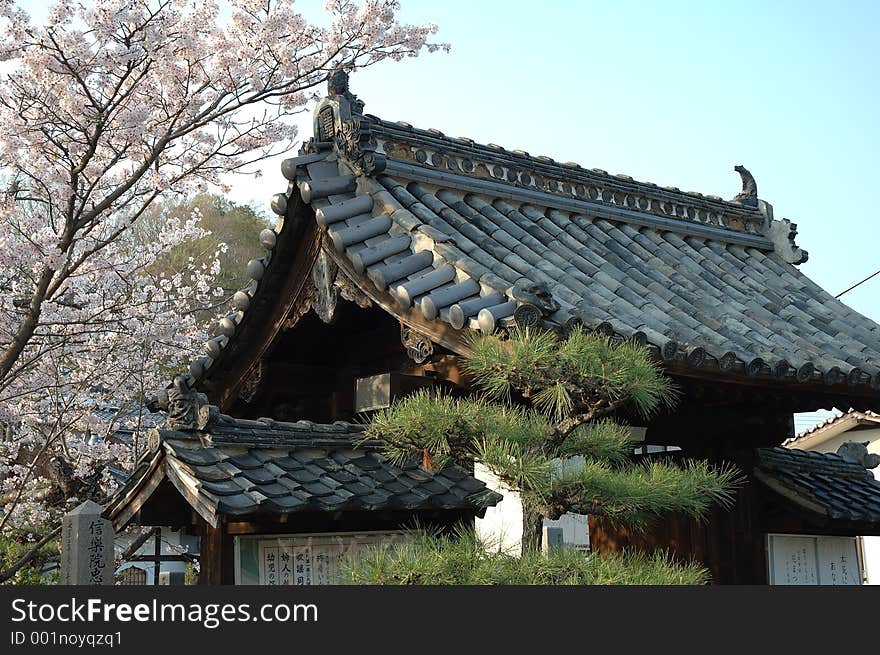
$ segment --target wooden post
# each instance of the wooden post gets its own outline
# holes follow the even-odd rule
[[[154,530],[155,539],[154,544],[154,580],[153,585],[157,587],[160,583],[159,580],[160,576],[161,540],[161,527],[156,527]]]
[[[234,584],[234,547],[233,536],[227,533],[225,523],[220,523],[216,528],[205,523],[203,529],[201,543],[200,571],[199,584],[217,585],[224,584]]]

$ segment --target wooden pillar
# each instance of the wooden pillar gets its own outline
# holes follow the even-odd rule
[[[160,559],[161,555],[161,541],[162,527],[157,527],[153,529],[154,535],[154,576],[153,585],[157,587],[160,583],[160,577],[161,563]]]
[[[201,554],[199,584],[216,585],[234,585],[234,545],[233,538],[226,530],[225,523],[221,522],[216,528],[206,523],[203,523],[201,542]]]

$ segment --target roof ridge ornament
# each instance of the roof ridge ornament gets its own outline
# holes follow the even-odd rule
[[[186,377],[178,375],[174,379],[169,389],[160,391],[157,395],[149,399],[146,404],[147,408],[151,411],[164,411],[167,416],[164,428],[168,430],[201,431],[219,419],[220,415],[218,407],[209,404],[206,394],[195,391],[190,385]]]
[[[765,231],[765,236],[773,242],[774,246],[774,252],[778,253],[785,262],[796,265],[805,263],[808,259],[808,252],[800,247],[795,243],[795,239],[798,233],[797,228],[797,224],[792,222],[788,219],[774,220],[771,212]]]
[[[349,84],[349,75],[345,70],[344,64],[340,63],[332,70],[327,79],[327,90],[328,96],[336,96],[341,97],[348,101],[354,114],[363,115],[364,102],[360,100],[350,91]]]
[[[327,76],[327,96],[318,103],[314,115],[314,135],[301,149],[301,154],[318,153],[331,148],[339,154],[357,175],[371,176],[384,171],[386,164],[385,156],[376,152],[376,140],[372,133],[370,121],[363,116],[364,102],[358,99],[350,90],[346,63],[338,63]]]
[[[734,170],[740,175],[742,182],[742,191],[732,198],[731,201],[745,206],[758,208],[757,184],[752,174],[742,164],[734,166]]]
[[[508,296],[518,303],[513,315],[515,323],[521,328],[537,326],[546,318],[560,309],[560,304],[555,300],[546,284],[533,282],[526,278],[519,278],[508,292]]]
[[[762,231],[767,238],[773,242],[775,252],[779,254],[785,262],[795,265],[805,263],[808,259],[808,252],[798,246],[794,241],[797,234],[797,225],[788,219],[774,220],[772,205],[758,198],[756,181],[750,171],[740,164],[735,166],[734,170],[739,174],[742,180],[742,191],[732,198],[731,202],[758,209],[764,215],[765,219]]]
[[[850,440],[840,445],[836,452],[839,455],[846,461],[857,464],[867,469],[872,469],[880,465],[880,455],[868,452],[867,447],[870,441],[856,441]]]
[[[761,233],[773,243],[773,251],[777,254],[787,263],[794,265],[802,264],[808,261],[809,253],[796,244],[795,239],[798,233],[796,224],[787,219],[774,219],[772,205],[764,200],[758,200],[758,209],[764,217]]]

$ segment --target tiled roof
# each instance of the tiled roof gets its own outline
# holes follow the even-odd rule
[[[851,408],[848,412],[831,417],[801,432],[794,437],[788,439],[783,442],[783,446],[789,447],[805,440],[810,437],[817,435],[844,424],[851,425],[850,429],[859,425],[871,425],[880,428],[880,414],[870,411],[859,412]]]
[[[277,422],[269,419],[245,420],[222,416],[202,432],[156,430],[150,438],[160,460],[134,476],[142,481],[128,484],[115,499],[118,506],[145,484],[157,465],[188,501],[205,519],[215,525],[218,514],[239,515],[259,513],[284,514],[314,511],[433,510],[471,510],[478,513],[500,501],[501,497],[455,464],[437,471],[426,471],[414,460],[402,466],[393,465],[378,452],[378,442],[363,440],[363,427],[346,423],[325,424]]]
[[[740,166],[745,190],[732,201],[645,183],[490,145],[361,115],[362,103],[347,93],[323,99],[315,113],[315,135],[299,156],[282,162],[289,189],[273,197],[272,208],[280,216],[276,228],[260,234],[268,255],[247,265],[253,282],[233,297],[234,312],[221,321],[220,334],[206,344],[207,355],[191,365],[191,376],[198,380],[222,353],[249,306],[272,259],[271,252],[297,196],[310,205],[325,236],[325,245],[362,291],[402,318],[417,315],[445,331],[490,330],[515,324],[540,324],[564,330],[574,325],[640,341],[665,360],[705,369],[792,381],[880,387],[880,327],[830,295],[795,268],[807,255],[794,244],[795,225],[774,218],[771,206],[759,199],[753,178]]]
[[[862,465],[849,461],[834,453],[823,453],[776,447],[759,450],[755,472],[757,478],[803,508],[831,519],[853,521],[880,522],[880,483]]]

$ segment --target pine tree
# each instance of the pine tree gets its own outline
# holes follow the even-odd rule
[[[705,462],[689,461],[678,464],[664,459],[633,463],[630,429],[613,421],[615,415],[625,410],[648,419],[661,408],[673,406],[678,394],[671,381],[665,377],[646,349],[632,341],[621,341],[577,328],[563,339],[548,331],[530,329],[514,330],[508,335],[474,336],[469,343],[472,353],[464,359],[464,369],[472,378],[479,393],[476,397],[457,398],[432,391],[423,391],[402,399],[373,417],[367,435],[383,439],[385,455],[398,463],[418,455],[426,468],[442,467],[451,460],[467,467],[478,461],[507,486],[520,494],[524,509],[523,554],[540,552],[543,518],[556,519],[567,512],[599,515],[625,525],[643,527],[665,513],[676,512],[701,520],[713,505],[730,506],[741,477],[734,467],[714,467]]]

